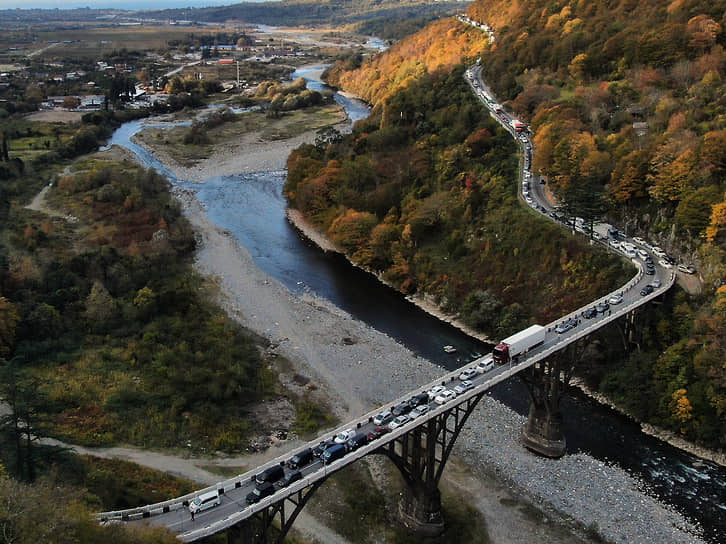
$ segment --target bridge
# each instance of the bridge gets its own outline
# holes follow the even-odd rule
[[[441,405],[430,394],[423,403],[428,411],[382,435],[374,420],[377,415],[439,386],[450,390],[460,384],[462,371],[474,367],[481,359],[476,360],[345,424],[288,453],[245,473],[177,498],[140,507],[96,514],[101,523],[143,523],[168,527],[182,542],[192,542],[226,531],[230,542],[282,542],[303,507],[328,476],[368,455],[378,454],[387,456],[400,471],[407,486],[399,507],[403,523],[420,534],[436,535],[444,529],[438,484],[454,444],[469,416],[489,389],[497,384],[529,369],[539,371],[539,377],[554,376],[554,380],[559,380],[559,370],[546,367],[549,358],[559,351],[658,297],[673,285],[676,276],[667,263],[654,258],[657,265],[653,274],[646,274],[643,260],[633,257],[632,247],[626,249],[627,255],[609,243],[607,232],[603,232],[598,242],[630,259],[636,270],[634,276],[619,289],[545,326],[545,340],[509,363],[475,374],[470,380],[472,386]],[[270,467],[281,466],[286,476],[292,472],[288,462],[297,452],[313,448],[347,430],[368,434],[374,437],[356,449],[351,448],[340,458],[326,464],[317,456],[300,468],[300,479],[288,485],[276,483],[270,496],[249,504],[245,498],[256,488],[255,477]],[[556,457],[564,454],[564,438],[560,435],[558,421],[546,418],[553,413],[547,402],[558,404],[559,399],[549,399],[543,391],[531,391],[538,374],[533,374],[529,384],[532,401],[529,419],[522,434],[525,446],[545,455]],[[466,78],[473,91],[496,119],[517,139],[525,157],[534,151],[528,133],[518,133],[513,127],[511,116],[501,111],[481,79],[478,65],[466,72]],[[191,517],[188,505],[197,496],[212,492],[220,503]],[[534,211],[546,217],[551,208],[541,192],[532,191],[534,198],[526,201]],[[524,160],[519,173],[519,195],[524,199],[523,182],[530,179],[531,156]],[[641,290],[657,278],[662,284],[651,291]],[[607,310],[593,311],[597,305],[611,301]],[[638,248],[650,255],[652,251],[644,246]],[[563,331],[562,323],[568,323],[571,328]]]

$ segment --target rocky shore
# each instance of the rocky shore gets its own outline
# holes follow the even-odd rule
[[[613,542],[699,543],[698,528],[645,492],[642,483],[620,468],[603,463],[583,454],[567,455],[557,461],[534,456],[520,445],[519,436],[524,420],[517,413],[487,397],[472,416],[457,443],[454,453],[468,464],[475,477],[467,489],[481,506],[494,543],[541,541],[567,543],[584,541],[577,536],[565,536],[554,526],[577,528],[582,536],[593,530]],[[201,204],[187,191],[178,191],[187,215],[201,238],[196,262],[199,270],[218,282],[222,306],[245,326],[268,339],[276,351],[294,363],[298,371],[313,380],[327,395],[338,416],[343,420],[373,408],[441,374],[441,369],[427,360],[418,357],[389,337],[355,319],[326,300],[308,295],[298,297],[258,268],[247,251],[227,233],[210,222]],[[284,169],[290,142],[267,144],[265,166],[272,170]],[[237,160],[241,171],[256,163],[254,151],[239,150],[222,165],[225,172],[234,171]],[[512,498],[529,502],[544,512],[545,523],[535,522],[511,504]],[[209,160],[197,166],[192,177],[198,182],[221,174],[219,163]]]

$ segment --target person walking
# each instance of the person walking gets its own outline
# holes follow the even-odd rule
[[[191,515],[191,520],[194,521],[195,513],[193,510],[190,511]]]

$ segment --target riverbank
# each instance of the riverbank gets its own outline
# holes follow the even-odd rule
[[[643,492],[641,483],[617,467],[604,464],[586,455],[568,455],[557,461],[539,458],[525,450],[518,441],[524,418],[488,397],[472,416],[455,449],[456,454],[466,461],[476,478],[477,502],[490,505],[483,512],[491,533],[501,535],[492,542],[524,542],[536,539],[552,542],[580,542],[577,537],[563,538],[561,528],[555,536],[547,527],[564,525],[581,529],[595,526],[604,537],[617,542],[651,541],[656,542],[703,542],[694,533],[698,530],[672,510]],[[339,418],[344,419],[373,408],[440,375],[441,369],[426,360],[416,356],[389,337],[363,324],[325,300],[308,295],[298,297],[257,268],[248,252],[226,233],[211,223],[192,193],[178,191],[187,216],[199,234],[198,269],[218,283],[221,302],[230,314],[244,325],[270,340],[276,352],[293,361],[298,371],[324,390]],[[283,169],[288,150],[287,143],[270,143],[267,151],[274,159],[270,164],[272,170]],[[202,178],[220,175],[220,165],[210,160],[198,165],[197,174]],[[536,520],[527,519],[518,506],[524,500],[546,513]],[[253,150],[242,150],[235,159],[240,167],[254,162]],[[603,486],[593,486],[591,482],[602,482]],[[230,162],[225,168],[235,168]]]

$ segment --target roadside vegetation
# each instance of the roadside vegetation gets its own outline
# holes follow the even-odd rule
[[[374,114],[341,143],[316,149],[302,148],[291,156],[288,198],[343,246],[354,259],[377,271],[404,292],[425,292],[472,325],[497,336],[531,318],[552,319],[616,285],[624,276],[614,271],[621,267],[515,205],[513,148],[497,142],[497,130],[475,116],[468,89],[447,89],[452,102],[442,102],[437,89],[450,73],[460,78],[458,63],[481,59],[486,79],[508,108],[532,125],[536,150],[533,169],[547,178],[550,191],[566,205],[594,194],[607,218],[631,234],[652,240],[685,264],[696,263],[702,294],[667,293],[663,307],[647,307],[638,343],[622,342],[616,325],[609,331],[600,363],[582,369],[589,384],[608,393],[633,414],[712,448],[726,446],[726,379],[722,362],[726,359],[726,268],[724,180],[723,85],[726,68],[723,2],[674,2],[667,6],[655,1],[611,5],[603,2],[558,6],[539,0],[525,4],[480,0],[468,7],[468,17],[494,27],[495,44],[484,43],[485,33],[451,19],[436,23],[364,62],[355,58],[340,62],[327,72],[332,82],[374,103]],[[405,151],[406,170],[394,186],[383,158],[397,148]],[[462,258],[467,249],[479,259]]]

